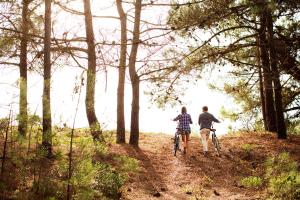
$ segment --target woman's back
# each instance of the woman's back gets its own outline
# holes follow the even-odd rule
[[[186,131],[190,132],[190,125],[188,124],[192,124],[191,116],[189,114],[185,113],[179,115],[173,120],[177,121],[177,120],[179,121],[179,125],[180,129],[184,130],[182,131]]]

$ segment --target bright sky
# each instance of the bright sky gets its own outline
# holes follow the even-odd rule
[[[69,126],[72,126],[78,95],[73,92],[74,86],[76,82],[76,75],[80,75],[81,70],[70,69],[61,69],[56,71],[52,78],[52,89],[51,94],[52,102],[52,115],[54,124],[61,126],[65,123]],[[200,80],[197,85],[190,85],[183,99],[188,110],[192,117],[194,123],[191,128],[196,132],[198,128],[197,119],[203,105],[207,105],[212,113],[218,118],[221,107],[230,104],[230,100],[223,94],[209,90],[206,84],[205,80]],[[170,120],[180,114],[181,106],[172,108],[167,104],[165,109],[158,109],[155,105],[151,105],[147,96],[143,94],[144,84],[142,84],[141,91],[140,116],[140,127],[141,131],[152,132],[156,132],[173,133],[177,124]],[[114,72],[109,72],[108,87],[105,92],[105,79],[104,74],[98,74],[96,89],[96,112],[100,122],[104,123],[105,129],[116,129],[116,108],[117,74]],[[0,71],[0,89],[3,96],[0,100],[0,109],[1,117],[7,116],[9,111],[8,103],[14,102],[13,107],[15,115],[18,111],[18,95],[19,89],[15,86],[18,79],[18,70],[5,69]],[[37,114],[42,115],[41,99],[42,91],[42,76],[30,74],[28,79],[29,83],[28,100],[31,114],[37,109]],[[84,127],[88,126],[85,111],[84,99],[85,97],[85,88],[83,87],[76,123],[76,127]],[[126,128],[129,129],[130,125],[131,89],[129,83],[126,86],[125,107],[126,119]],[[221,124],[216,124],[216,128],[218,128],[222,134],[226,132],[228,121]],[[14,83],[15,87],[12,86]]]
[[[76,76],[80,75],[82,70],[77,68],[65,67],[56,70],[52,78],[52,85],[51,98],[53,123],[60,126],[65,122],[68,126],[72,126],[78,94],[74,95],[73,91],[76,80]],[[199,126],[197,124],[198,115],[200,114],[202,106],[206,105],[209,107],[209,111],[219,118],[219,112],[222,106],[227,106],[232,104],[232,100],[223,94],[209,90],[207,86],[209,79],[198,80],[197,85],[187,85],[186,95],[182,97],[194,123],[192,126],[193,131],[197,132]],[[174,133],[176,127],[176,123],[170,120],[180,114],[181,106],[173,108],[167,105],[165,109],[159,109],[154,105],[150,104],[148,98],[143,92],[146,87],[143,82],[141,87],[140,118],[140,131],[155,132]],[[105,92],[105,73],[97,73],[96,96],[96,113],[99,120],[104,125],[105,129],[116,129],[116,103],[117,81],[117,71],[114,69],[108,71],[108,80],[107,89]],[[15,114],[18,112],[18,97],[19,91],[17,84],[19,73],[17,67],[11,67],[0,70],[0,89],[3,96],[0,100],[0,117],[6,117],[9,111],[7,106],[10,102],[14,102],[13,107]],[[37,108],[37,114],[42,115],[42,78],[40,75],[30,73],[28,79],[29,83],[28,86],[29,90],[28,95],[29,108],[32,114]],[[65,14],[55,14],[55,21],[56,35],[60,35],[65,30],[61,27],[68,29],[78,30],[77,26],[83,23],[83,18],[77,17],[71,17]],[[106,19],[102,21],[94,20],[94,32],[99,39],[99,31],[105,29],[112,30],[119,25],[119,21]],[[83,87],[79,109],[76,122],[76,127],[87,127],[88,125],[86,117],[84,104],[85,92]],[[127,80],[125,102],[126,124],[126,129],[130,129],[131,90],[129,80]],[[100,15],[117,15],[116,7],[104,10],[98,7]],[[229,122],[225,121],[223,123],[215,125],[221,135],[226,133]],[[151,19],[150,14],[157,16],[157,13],[147,11],[146,18]],[[82,9],[81,2],[76,7]],[[96,5],[92,7],[96,14]],[[85,30],[81,29],[77,34]],[[219,74],[215,76],[223,76],[223,74]],[[118,31],[113,32],[118,35]],[[108,5],[102,5],[103,8]],[[98,6],[100,2],[96,2]]]

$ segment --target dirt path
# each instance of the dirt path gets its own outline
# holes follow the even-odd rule
[[[284,151],[288,151],[296,160],[300,161],[300,138],[286,141],[278,141],[273,135],[257,136],[246,134],[239,137],[221,137],[222,153],[221,157],[216,156],[212,150],[207,158],[202,153],[202,148],[199,137],[192,137],[190,143],[191,151],[187,156],[179,152],[178,156],[173,156],[172,151],[172,143],[171,136],[159,134],[148,134],[141,135],[140,148],[133,148],[128,145],[113,145],[112,151],[116,152],[134,157],[140,161],[141,171],[139,175],[133,176],[124,188],[122,195],[122,199],[134,200],[153,199],[179,200],[182,199],[226,199],[230,200],[251,199],[264,199],[265,193],[260,190],[253,190],[244,188],[240,186],[239,182],[242,177],[253,175],[262,175],[264,162],[267,156],[271,154],[275,154]],[[256,147],[252,152],[247,153],[241,149],[244,144],[250,144]]]

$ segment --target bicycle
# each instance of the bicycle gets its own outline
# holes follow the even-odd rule
[[[215,130],[213,127],[210,129],[212,133],[212,142],[214,146],[215,151],[216,151],[218,156],[220,156],[220,148],[221,150],[220,144],[215,132],[216,132],[216,128]]]
[[[174,144],[173,153],[175,157],[177,152],[179,149],[180,151],[180,130],[178,127],[176,132],[175,133],[174,140]]]

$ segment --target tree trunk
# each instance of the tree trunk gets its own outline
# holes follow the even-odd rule
[[[125,79],[126,65],[127,44],[127,28],[126,15],[124,12],[122,5],[122,0],[116,0],[117,7],[120,18],[121,30],[121,46],[120,50],[119,71],[118,87],[117,92],[117,135],[116,142],[119,143],[125,143],[125,127],[124,106]]]
[[[266,20],[265,9],[263,9],[260,14],[260,22],[261,26],[259,30],[260,53],[263,72],[264,88],[265,108],[265,109],[267,128],[268,131],[275,132],[277,131],[276,124],[276,115],[274,107],[273,91],[272,80],[272,75],[270,67],[270,63],[268,53],[266,35]]]
[[[256,42],[257,44],[257,61],[258,65],[259,81],[259,87],[260,95],[261,105],[262,115],[263,119],[264,129],[267,130],[266,111],[265,107],[264,90],[264,86],[262,72],[261,67],[262,69],[261,64],[260,54],[259,47],[259,39],[258,37]]]
[[[282,102],[282,89],[280,81],[280,76],[278,71],[276,53],[273,37],[273,22],[272,15],[270,9],[267,9],[267,31],[268,35],[269,51],[270,61],[272,72],[272,76],[274,88],[275,103],[276,117],[276,121],[278,137],[280,139],[286,139],[286,128],[284,118]]]
[[[264,90],[264,86],[262,72],[260,65],[258,70],[259,76],[259,86],[260,94],[261,104],[262,114],[264,126],[264,130],[267,130],[268,125],[267,127],[266,112],[265,105]]]
[[[262,72],[260,49],[260,42],[259,35],[257,35],[256,40],[256,53],[258,69],[259,79],[259,86],[260,98],[262,114],[263,120],[264,130],[267,130],[266,112],[265,106],[264,91],[264,86]],[[257,30],[258,28],[257,23],[256,23],[255,27]],[[257,19],[255,16],[254,20],[257,22]]]
[[[50,93],[51,85],[51,55],[50,51],[51,45],[51,0],[45,0],[45,27],[44,48],[44,78],[43,99],[43,129],[42,144],[45,149],[47,152],[48,156],[52,156],[52,129],[51,124],[52,126],[51,109]]]
[[[131,51],[129,59],[129,69],[130,77],[132,85],[132,102],[131,119],[130,140],[129,142],[131,145],[138,146],[139,138],[139,88],[140,80],[138,74],[137,74],[135,65],[136,63],[137,52],[139,44],[140,29],[141,7],[141,0],[136,0],[135,7],[135,17],[134,24],[133,37]]]
[[[18,128],[19,134],[25,137],[27,133],[28,122],[27,103],[27,57],[28,35],[28,12],[29,0],[23,0],[22,15],[22,34],[21,39],[20,60],[19,66],[20,74],[20,83],[19,81],[20,86],[19,107],[19,121]]]
[[[95,93],[96,71],[96,59],[95,44],[94,39],[93,24],[91,11],[90,0],[83,0],[84,6],[85,25],[86,31],[86,37],[88,48],[88,66],[87,75],[86,96],[85,101],[87,118],[91,132],[92,135],[94,140],[102,140],[102,133],[100,124],[96,116],[95,111]]]

